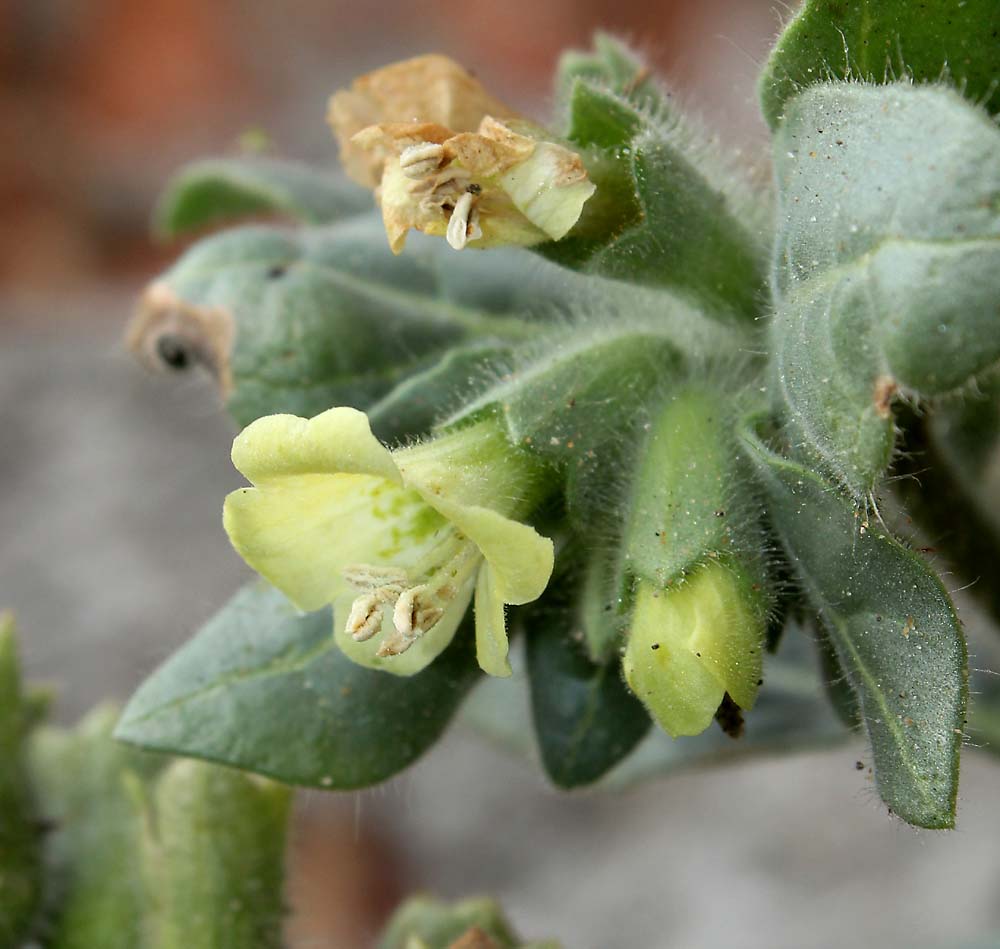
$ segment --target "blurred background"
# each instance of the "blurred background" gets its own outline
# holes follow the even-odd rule
[[[275,154],[331,164],[337,158],[324,121],[326,97],[355,74],[423,51],[444,51],[475,70],[494,94],[543,118],[551,107],[550,75],[560,48],[585,45],[593,28],[608,28],[638,43],[686,103],[753,165],[765,161],[752,81],[783,14],[771,0],[702,0],[698,3],[618,0],[426,4],[240,0],[0,0],[0,179],[0,605],[17,610],[29,675],[60,687],[59,718],[69,722],[106,695],[122,699],[240,585],[247,575],[219,526],[221,498],[241,481],[227,461],[232,430],[206,380],[151,378],[130,363],[119,338],[138,291],[180,248],[157,246],[149,236],[150,209],[166,176],[187,159],[263,143]],[[383,787],[359,794],[302,794],[292,848],[290,947],[365,948],[400,895],[420,888],[451,898],[488,890],[502,899],[523,934],[561,938],[567,949],[657,949],[698,947],[957,946],[1000,928],[1000,822],[993,807],[1000,768],[974,750],[966,755],[958,832],[920,834],[888,818],[856,761],[867,758],[858,740],[817,753],[671,777],[623,794],[562,796],[546,787],[538,770],[509,759],[458,727],[411,772]],[[971,606],[962,607],[968,629],[982,624]]]

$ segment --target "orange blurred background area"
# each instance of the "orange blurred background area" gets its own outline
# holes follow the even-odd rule
[[[778,24],[771,0],[703,0],[699,2],[624,0],[510,0],[504,3],[351,3],[334,0],[299,0],[287,4],[247,0],[0,0],[0,121],[7,145],[0,153],[0,197],[5,225],[0,233],[0,285],[9,293],[72,294],[108,279],[137,281],[168,260],[171,252],[152,243],[148,222],[156,193],[169,173],[190,158],[234,151],[251,139],[276,154],[333,163],[337,156],[324,122],[326,96],[353,76],[393,60],[429,51],[445,52],[473,69],[498,96],[544,118],[551,109],[551,76],[561,48],[586,46],[594,29],[607,29],[636,42],[682,96],[732,143],[756,131],[753,77]]]

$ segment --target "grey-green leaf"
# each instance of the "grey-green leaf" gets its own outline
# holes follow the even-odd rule
[[[484,341],[473,341],[448,350],[428,368],[405,379],[369,408],[367,413],[374,433],[384,442],[398,442],[428,433],[436,423],[465,402],[475,398],[493,383],[500,369],[510,362],[510,347]]]
[[[252,215],[279,214],[305,224],[324,224],[364,211],[371,207],[371,195],[340,175],[320,170],[295,162],[261,157],[242,156],[199,160],[184,167],[173,176],[159,199],[154,215],[154,230],[163,237],[173,237],[220,223]]]
[[[771,54],[760,80],[760,97],[765,118],[772,127],[779,125],[789,100],[809,86],[831,79],[856,79],[883,83],[909,76],[920,82],[949,80],[971,100],[984,104],[993,112],[1000,111],[1000,94],[997,89],[1000,58],[1000,6],[993,0],[925,0],[919,3],[908,0],[807,0],[797,14],[789,21]]]
[[[143,747],[207,759],[271,776],[286,783],[332,789],[362,788],[387,779],[413,762],[440,736],[468,689],[479,675],[471,637],[463,626],[452,644],[427,670],[406,679],[360,667],[346,658],[335,645],[330,610],[301,615],[279,592],[261,582],[243,588],[199,633],[146,680],[131,699],[115,732],[118,738]]]
[[[596,782],[630,752],[650,728],[650,718],[643,707],[624,685],[617,656],[604,663],[594,663],[586,656],[579,635],[581,627],[577,601],[578,585],[563,575],[543,598],[520,612],[526,631],[527,667],[531,688],[533,721],[544,768],[553,782],[561,788],[573,788]]]
[[[893,444],[892,400],[899,390],[931,397],[953,391],[1000,361],[1000,130],[980,111],[949,90],[897,84],[883,87],[839,84],[815,86],[793,100],[775,137],[775,164],[780,193],[778,238],[773,277],[777,309],[771,335],[776,381],[793,433],[813,459],[858,499],[871,491],[891,459]]]
[[[647,112],[605,87],[577,77],[570,89],[567,137],[583,151],[588,170],[598,188],[577,225],[565,239],[537,248],[545,257],[581,271],[672,290],[698,299],[718,318],[752,319],[759,315],[765,278],[766,223],[742,181],[717,158],[718,146],[703,141],[674,114]]]
[[[743,440],[768,495],[770,518],[806,593],[821,618],[840,663],[857,697],[872,747],[878,791],[892,811],[910,823],[932,829],[954,826],[960,750],[965,723],[968,672],[964,637],[952,603],[940,580],[920,558],[897,542],[879,522],[860,514],[840,492],[816,473],[769,450],[749,429]]]
[[[533,321],[547,318],[562,296],[567,274],[525,252],[498,251],[489,255],[457,254],[442,241],[413,239],[404,255],[394,257],[387,247],[382,224],[376,215],[361,215],[324,228],[306,228],[295,231],[261,227],[243,227],[199,241],[147,289],[129,335],[130,346],[153,368],[204,365],[217,378],[229,410],[241,425],[276,411],[310,416],[338,404],[365,408],[413,373],[427,368],[452,346],[468,342],[507,342],[528,336]]]

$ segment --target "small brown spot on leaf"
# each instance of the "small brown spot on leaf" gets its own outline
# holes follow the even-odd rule
[[[876,412],[881,419],[888,419],[891,414],[891,403],[898,390],[898,385],[895,379],[888,375],[880,375],[875,382],[873,400]]]
[[[169,369],[185,369],[194,364],[203,365],[216,379],[224,398],[231,389],[230,358],[235,332],[233,316],[223,308],[196,305],[183,300],[163,281],[155,281],[146,289],[141,298],[138,311],[126,330],[126,345],[146,367],[156,370]]]

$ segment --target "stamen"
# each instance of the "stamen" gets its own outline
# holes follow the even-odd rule
[[[385,567],[366,564],[353,564],[344,568],[343,575],[346,581],[357,590],[364,591],[376,592],[382,591],[393,592],[395,596],[404,589],[410,581],[406,571],[396,567]]]
[[[469,237],[469,221],[473,208],[475,197],[472,193],[466,191],[459,197],[447,227],[446,237],[447,241],[452,248],[460,251],[465,247]]]
[[[385,601],[376,595],[370,594],[358,598],[354,601],[344,630],[357,642],[367,641],[381,629],[382,623],[382,606]]]
[[[409,146],[402,150],[399,157],[400,168],[407,177],[414,179],[422,179],[432,174],[438,170],[444,155],[443,145],[427,142]]]

